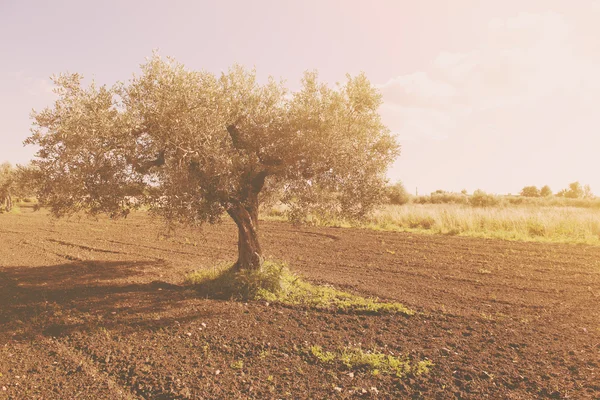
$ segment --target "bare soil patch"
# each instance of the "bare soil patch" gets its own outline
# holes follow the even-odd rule
[[[600,247],[531,243],[334,228],[299,228],[286,223],[262,222],[261,236],[266,254],[289,263],[292,269],[307,279],[362,294],[400,302],[419,312],[415,316],[337,313],[254,302],[246,303],[205,299],[181,283],[188,272],[235,259],[237,233],[232,222],[198,231],[183,229],[167,237],[162,225],[139,213],[123,221],[77,219],[56,221],[37,212],[0,216],[0,399],[61,399],[342,398],[462,398],[467,399],[600,398]],[[307,349],[317,345],[332,351],[345,347],[360,347],[434,363],[431,373],[403,378],[317,362]]]

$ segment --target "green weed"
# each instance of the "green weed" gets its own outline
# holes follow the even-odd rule
[[[340,311],[380,314],[385,313],[413,315],[414,311],[399,303],[391,302],[382,302],[375,298],[366,298],[339,290],[330,286],[316,285],[302,279],[290,271],[285,264],[265,260],[260,271],[235,271],[231,267],[221,266],[213,269],[194,272],[187,277],[187,282],[193,285],[204,295],[214,298],[226,299],[259,300],[276,303],[322,309],[328,309]]]
[[[241,360],[234,362],[230,364],[230,366],[232,369],[239,370],[243,369],[244,365],[243,361]]]
[[[310,351],[311,353],[319,362],[324,363],[329,363],[333,362],[336,358],[335,354],[334,354],[330,352],[324,352],[321,347],[322,346],[311,346]]]
[[[403,358],[377,351],[365,351],[361,348],[347,347],[335,352],[324,351],[320,346],[311,346],[310,353],[318,363],[329,364],[338,363],[347,369],[354,370],[362,370],[367,371],[374,375],[382,374],[393,375],[399,377],[403,377],[409,375],[419,375],[428,373],[433,365],[432,361],[426,360],[416,362],[412,364],[408,358]]]

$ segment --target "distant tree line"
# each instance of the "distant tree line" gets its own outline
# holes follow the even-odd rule
[[[436,190],[429,195],[411,196],[401,182],[396,183],[388,186],[386,190],[386,200],[388,204],[397,205],[403,205],[411,202],[417,204],[459,204],[470,205],[476,207],[481,207],[494,206],[500,204],[501,200],[501,196],[491,194],[479,189],[475,191],[470,196],[465,189],[460,193],[450,192],[442,190]]]
[[[600,199],[594,196],[589,185],[582,186],[579,182],[573,182],[566,188],[554,194],[551,188],[547,185],[540,188],[533,186],[527,186],[523,188],[518,196],[491,194],[479,189],[470,194],[464,189],[460,193],[441,190],[437,190],[427,195],[411,195],[401,181],[387,186],[385,193],[385,203],[393,205],[402,205],[410,203],[417,204],[458,204],[479,207],[519,205],[556,206],[569,206],[591,208],[600,208]]]
[[[589,185],[582,186],[579,181],[570,183],[568,188],[563,189],[556,193],[556,197],[561,197],[575,199],[594,199],[595,197]],[[548,184],[539,189],[535,186],[527,186],[522,189],[520,195],[524,197],[548,197],[554,195]]]

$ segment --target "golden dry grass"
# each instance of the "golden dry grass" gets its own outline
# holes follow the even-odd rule
[[[375,229],[427,231],[433,233],[495,238],[514,240],[563,242],[574,243],[600,244],[600,211],[596,209],[588,209],[568,207],[503,207],[477,208],[461,205],[422,205],[386,206],[374,213],[367,225]]]
[[[478,208],[460,204],[408,204],[400,206],[386,205],[377,210],[365,221],[359,223],[337,220],[320,220],[312,217],[311,222],[320,226],[359,227],[391,231],[403,231],[476,237],[494,238],[510,240],[590,244],[600,246],[600,210],[593,208],[555,207],[539,207],[526,205]],[[266,219],[282,219],[282,209],[264,213]]]

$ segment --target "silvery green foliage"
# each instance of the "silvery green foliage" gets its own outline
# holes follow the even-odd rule
[[[291,216],[300,219],[309,212],[358,218],[365,215],[379,201],[385,182],[385,171],[400,149],[378,114],[381,96],[363,74],[347,78],[345,84],[331,88],[319,82],[316,72],[305,73],[300,91],[290,93],[283,84],[271,78],[264,84],[257,83],[255,72],[236,66],[220,76],[204,71],[191,71],[171,59],[163,59],[155,54],[141,68],[141,73],[127,82],[111,86],[83,85],[79,74],[62,75],[54,79],[58,99],[53,107],[31,114],[35,124],[26,143],[38,145],[39,149],[34,165],[42,178],[38,188],[38,199],[58,216],[83,211],[93,214],[106,213],[114,217],[125,215],[133,208],[144,206],[170,220],[188,223],[217,222],[225,212],[240,206],[252,214],[261,199],[275,197],[290,205]]]

